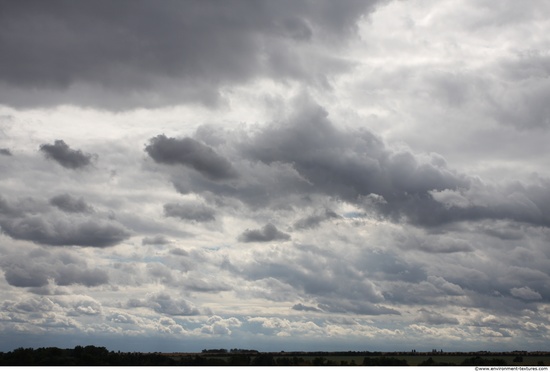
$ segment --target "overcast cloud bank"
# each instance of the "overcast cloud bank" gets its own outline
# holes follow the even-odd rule
[[[4,295],[0,304],[0,349],[97,343],[119,351],[198,351],[204,348],[236,347],[267,350],[410,350],[452,349],[461,350],[541,350],[549,348],[550,189],[548,83],[548,5],[540,0],[528,4],[479,2],[325,1],[165,1],[74,2],[0,1],[0,53],[5,57],[0,69],[0,287]]]

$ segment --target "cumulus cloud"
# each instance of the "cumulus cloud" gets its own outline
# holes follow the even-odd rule
[[[207,320],[205,325],[200,329],[201,333],[216,335],[230,335],[232,332],[231,328],[237,328],[241,326],[242,322],[236,318],[233,317],[225,319],[219,316],[212,316]]]
[[[266,242],[279,240],[280,241],[290,240],[290,235],[278,230],[274,224],[268,223],[263,228],[250,230],[250,229],[245,230],[239,237],[239,240],[246,243],[253,242]]]
[[[198,141],[191,138],[175,139],[177,138],[169,138],[164,135],[159,135],[150,139],[149,143],[144,150],[158,163],[173,165],[182,165],[194,169],[209,179],[216,180],[221,180],[235,177],[236,174],[230,162],[226,159],[218,154],[210,147]]]
[[[62,166],[69,169],[80,169],[90,165],[94,156],[91,154],[84,153],[80,150],[73,150],[62,140],[55,140],[54,144],[43,144],[40,146],[40,150],[47,158],[52,159],[59,163]]]

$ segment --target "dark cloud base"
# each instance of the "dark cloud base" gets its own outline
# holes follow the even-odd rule
[[[79,169],[90,165],[94,156],[90,154],[86,154],[79,150],[73,150],[62,140],[56,140],[53,145],[47,144],[42,144],[39,151],[43,152],[46,157],[54,160],[64,167],[70,169]]]

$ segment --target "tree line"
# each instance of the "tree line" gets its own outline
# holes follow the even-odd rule
[[[300,366],[345,365],[384,366],[408,366],[408,361],[395,356],[381,355],[377,353],[362,353],[363,359],[361,364],[357,363],[360,359],[338,360],[338,356],[359,356],[360,352],[334,352],[305,353],[293,352],[289,353],[263,352],[245,349],[206,349],[199,353],[176,353],[172,354],[110,351],[103,347],[90,345],[86,346],[77,346],[72,349],[63,349],[55,347],[37,348],[19,348],[9,352],[0,352],[0,366],[224,366]],[[508,364],[504,359],[492,358],[484,358],[478,355],[465,358],[459,365],[466,366],[493,365],[503,366]],[[430,357],[418,365],[422,366],[455,365],[457,364],[437,362]],[[522,357],[517,356],[514,362],[522,362]]]

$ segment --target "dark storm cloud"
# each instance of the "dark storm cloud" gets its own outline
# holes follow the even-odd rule
[[[0,148],[0,155],[8,156],[12,156],[12,154],[10,150],[6,148]]]
[[[170,165],[181,165],[192,168],[211,180],[221,180],[235,177],[236,174],[230,162],[226,159],[218,154],[210,147],[191,138],[175,139],[177,138],[169,138],[164,135],[159,135],[150,139],[150,143],[146,146],[145,150],[155,162]]]
[[[280,231],[273,224],[269,223],[260,229],[246,230],[239,236],[239,241],[246,242],[258,242],[281,241],[290,240],[290,235]]]
[[[206,222],[215,220],[215,210],[204,205],[191,202],[186,203],[177,203],[179,204],[169,203],[164,205],[164,215],[170,217],[174,217],[179,218],[183,220],[187,220],[199,222]]]
[[[3,2],[0,20],[0,51],[4,59],[0,69],[0,81],[13,92],[0,95],[1,100],[13,104],[24,104],[33,97],[39,103],[55,104],[64,102],[83,101],[87,104],[113,105],[113,99],[124,106],[141,105],[157,105],[183,98],[213,103],[218,97],[218,88],[224,84],[243,82],[262,74],[279,78],[292,78],[313,80],[327,71],[342,70],[342,63],[334,58],[317,54],[314,63],[300,63],[301,57],[312,58],[305,47],[311,40],[324,41],[336,47],[346,36],[355,31],[355,22],[363,15],[372,11],[378,0],[364,1],[347,0],[335,4],[331,1],[258,1],[234,0],[229,2],[199,1],[165,1],[161,2],[121,0],[115,3],[103,0],[82,4],[64,0],[50,1],[47,6],[39,1],[28,0],[23,2]],[[76,96],[55,96],[60,90],[85,86],[92,91],[80,90]],[[171,88],[172,81],[178,81],[178,89]]]
[[[54,144],[42,144],[40,147],[40,151],[42,151],[46,157],[56,161],[65,168],[74,169],[83,168],[91,164],[91,162],[94,156],[91,154],[86,154],[79,150],[73,150],[62,140],[55,140]]]
[[[68,194],[62,194],[54,197],[50,199],[50,204],[58,208],[63,211],[70,213],[89,213],[93,211],[93,208],[86,203],[83,198],[75,198]]]

